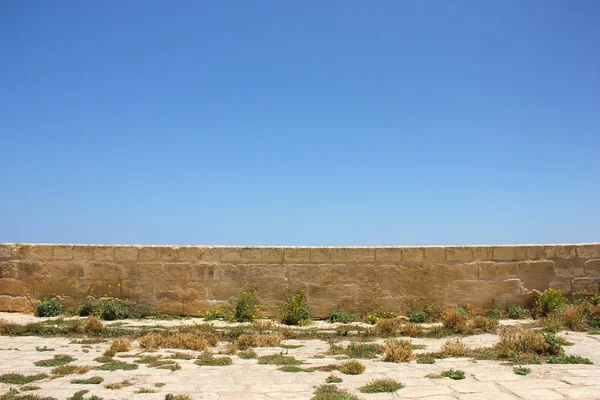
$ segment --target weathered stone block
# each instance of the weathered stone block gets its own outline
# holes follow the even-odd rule
[[[0,295],[0,311],[5,312],[10,312],[11,310],[10,302],[11,300],[11,296],[5,295]]]
[[[148,262],[146,263],[138,263],[138,270],[139,276],[141,281],[147,281],[160,282],[164,280],[163,266],[162,263],[154,262]]]
[[[9,295],[13,296],[18,295],[26,295],[31,293],[31,287],[27,285],[24,281],[8,278],[0,278],[0,295]]]
[[[28,261],[16,261],[14,265],[15,265],[18,279],[39,278],[48,277],[49,273],[46,265],[40,262]]]
[[[446,260],[451,261],[472,261],[473,259],[472,252],[470,247],[446,247]]]
[[[54,248],[53,252],[54,256],[55,259],[66,260],[70,260],[74,258],[73,253],[73,246],[69,245],[55,245]]]
[[[215,247],[204,247],[200,248],[200,259],[201,261],[210,262],[217,262],[219,261],[220,253],[220,249]]]
[[[355,248],[346,247],[348,248],[331,248],[331,262],[348,262],[352,263],[357,261],[357,252]]]
[[[574,278],[572,281],[572,294],[575,296],[593,296],[597,292],[599,287],[597,279],[588,277],[584,277],[580,278]]]
[[[579,259],[569,259],[555,258],[555,272],[556,276],[561,277],[577,277],[584,276],[585,274],[583,261]]]
[[[6,262],[0,262],[0,278],[16,278],[17,276],[16,262],[12,261],[8,261]]]
[[[460,265],[461,273],[461,277],[458,278],[458,280],[478,280],[479,278],[479,271],[480,267],[478,262],[471,262],[473,263],[469,263]]]
[[[98,246],[94,248],[94,260],[99,261],[114,261],[114,247],[110,246]]]
[[[139,266],[137,262],[133,261],[122,261],[118,263],[121,267],[121,280],[140,280],[141,278],[139,272]]]
[[[525,261],[519,263],[519,276],[522,278],[529,278],[536,279],[542,277],[553,277],[555,274],[555,263],[551,261]]]
[[[240,290],[239,286],[234,284],[230,282],[218,282],[210,286],[209,290],[212,299],[217,300],[227,300],[232,299],[235,295],[239,295]]]
[[[396,247],[382,247],[380,248],[376,248],[376,262],[402,262],[402,248]]]
[[[564,294],[569,294],[572,292],[571,281],[570,279],[556,279],[558,280],[551,281],[546,287],[551,288],[559,290]],[[545,288],[541,289],[545,291]]]
[[[28,259],[32,258],[32,250],[33,246],[31,245],[20,244],[16,244],[13,250],[13,254],[15,258],[16,257],[20,259]]]
[[[600,259],[592,259],[594,260],[589,260],[585,262],[584,267],[585,275],[588,276],[600,276]]]
[[[178,249],[174,247],[162,246],[150,246],[146,247],[139,248],[139,261],[176,261],[178,258]]]
[[[262,262],[277,263],[282,263],[284,259],[284,248],[272,247],[262,247],[261,250],[261,258]]]
[[[493,259],[499,261],[506,261],[521,260],[526,259],[527,255],[527,246],[493,246]]]
[[[33,245],[31,248],[30,254],[29,254],[31,258],[36,259],[45,260],[49,260],[53,258],[54,256],[54,249],[52,245]]]
[[[215,274],[216,276],[216,271],[217,267],[212,264],[193,264],[191,267],[191,281],[198,281],[205,282],[216,279]]]
[[[422,262],[424,259],[424,248],[420,247],[405,247],[407,248],[402,248],[402,259],[403,261],[414,262]]]
[[[521,292],[521,283],[520,279],[516,278],[514,279],[507,279],[502,281],[497,284],[495,294],[499,297],[515,297],[520,296]]]
[[[424,261],[442,262],[445,261],[445,249],[446,248],[437,246],[435,247],[428,247],[424,248]]]
[[[85,279],[90,280],[121,280],[121,269],[120,265],[115,264],[106,262],[91,262],[83,267],[84,271],[84,275]]]
[[[319,283],[321,280],[321,269],[319,265],[311,264],[313,265],[292,265],[286,265],[286,276],[288,281],[295,282],[301,282],[303,281],[313,283]]]
[[[201,255],[200,248],[191,246],[183,246],[185,247],[180,247],[178,250],[178,259],[181,261],[196,261],[200,260]]]
[[[260,248],[255,248],[250,247],[246,248],[242,248],[241,251],[241,256],[242,262],[251,263],[261,262],[261,252]]]
[[[284,262],[289,263],[310,262],[310,248],[302,248],[295,247],[291,248],[286,248],[284,252]]]
[[[310,251],[310,258],[311,262],[330,262],[331,260],[330,249],[328,248],[311,248]]]
[[[31,313],[34,311],[34,305],[32,301],[27,297],[20,296],[22,297],[12,297],[10,303],[10,312]]]
[[[51,279],[59,280],[62,279],[69,279],[76,280],[84,278],[84,269],[82,265],[75,262],[62,261],[60,262],[51,262],[45,263],[48,273]]]
[[[94,258],[94,246],[80,245],[76,245],[74,246],[73,247],[73,253],[74,259],[79,260],[93,260]]]
[[[519,271],[519,267],[517,262],[479,262],[479,280],[498,280],[518,277]]]
[[[120,292],[122,298],[134,301],[141,299],[150,299],[154,300],[154,296],[155,282],[153,281],[125,280],[121,282]]]
[[[170,281],[174,280],[177,281],[187,282],[191,280],[191,265],[188,263],[164,263],[163,266],[163,272],[165,280]]]
[[[576,246],[570,245],[553,245],[548,247],[547,245],[546,254],[550,253],[550,257],[555,258],[569,259],[573,259],[577,257]]]
[[[472,256],[474,261],[489,261],[493,260],[493,247],[489,246],[475,246],[471,248],[472,252]]]
[[[357,259],[358,261],[367,262],[374,262],[375,260],[375,249],[373,248],[356,248]]]
[[[87,292],[83,287],[83,281],[77,280],[63,280],[65,279],[56,280],[46,278],[48,279],[36,279],[33,283],[33,294],[38,298],[53,296],[77,298],[83,298]],[[103,295],[106,293],[104,292],[98,294]]]
[[[220,261],[223,262],[240,262],[241,260],[241,250],[240,248],[232,247],[222,247],[224,248],[220,248]]]
[[[595,244],[578,245],[577,247],[577,255],[581,258],[600,258],[600,243]]]
[[[526,255],[528,260],[537,260],[542,258],[546,258],[546,252],[545,250],[546,246],[540,245],[533,245],[531,246],[527,246]]]
[[[114,248],[114,259],[117,261],[137,261],[138,257],[139,249],[133,246],[120,246]]]

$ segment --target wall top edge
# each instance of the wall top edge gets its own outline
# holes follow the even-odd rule
[[[210,248],[276,248],[293,249],[297,248],[302,249],[318,248],[341,249],[362,249],[393,248],[468,248],[511,247],[521,247],[525,246],[530,247],[567,246],[600,246],[600,242],[591,242],[587,243],[544,244],[503,244],[481,245],[416,245],[412,246],[408,245],[396,246],[397,245],[385,246],[280,246],[258,245],[159,245],[127,244],[79,244],[57,243],[0,243],[0,246],[72,246],[81,247],[85,246],[102,247],[158,247],[183,248],[187,247]]]

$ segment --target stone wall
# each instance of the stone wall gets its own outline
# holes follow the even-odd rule
[[[243,290],[259,290],[267,315],[275,316],[282,302],[286,285],[293,290],[305,289],[314,316],[325,317],[335,309],[358,312],[367,311],[377,304],[396,311],[406,310],[412,301],[451,304],[468,302],[482,308],[492,300],[502,305],[510,302],[525,303],[530,289],[558,288],[573,296],[593,295],[597,290],[600,280],[600,243],[569,245],[464,246],[428,247],[242,247],[74,245],[0,244],[0,311],[31,311],[38,300],[50,296],[57,296],[73,308],[88,296],[111,296],[154,305],[160,310],[176,314],[197,315],[210,308],[236,298]]]

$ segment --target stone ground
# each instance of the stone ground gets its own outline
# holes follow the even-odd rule
[[[371,360],[360,360],[367,367],[362,375],[346,375],[334,371],[344,381],[338,385],[363,399],[423,399],[434,400],[457,399],[463,400],[546,399],[600,399],[600,337],[583,333],[564,332],[560,334],[575,345],[565,347],[567,353],[587,357],[596,365],[527,365],[533,370],[529,376],[521,376],[514,374],[512,365],[493,361],[477,361],[464,358],[439,359],[435,364],[395,363]],[[257,364],[257,359],[244,360],[232,355],[233,365],[221,367],[196,366],[193,360],[177,360],[182,369],[174,372],[139,365],[139,369],[130,371],[107,371],[93,370],[83,375],[69,375],[64,377],[33,382],[40,390],[27,393],[65,399],[81,389],[105,399],[164,399],[166,393],[190,395],[194,399],[234,400],[275,399],[310,399],[317,386],[323,385],[330,372],[292,373],[279,371],[277,366]],[[26,375],[50,372],[50,368],[33,366],[34,361],[52,358],[52,354],[68,354],[76,359],[71,365],[101,365],[92,360],[101,355],[109,346],[110,342],[90,345],[73,344],[69,338],[13,337],[2,336],[0,340],[0,374],[12,372]],[[328,356],[317,358],[313,356],[327,351],[329,344],[321,340],[285,340],[284,344],[304,346],[287,350],[288,354],[303,361],[305,367],[340,363],[339,359]],[[402,382],[406,387],[392,394],[363,394],[358,391],[359,387],[373,380],[387,377]],[[466,337],[462,340],[471,347],[492,346],[498,338],[493,333]],[[458,382],[449,378],[435,379],[425,377],[451,368],[464,370],[467,378]],[[201,323],[201,318],[171,321],[127,321],[131,325],[175,325]],[[413,343],[426,345],[425,352],[438,350],[445,339],[410,339]],[[24,323],[41,320],[28,315],[0,313],[0,317],[14,322]],[[70,384],[71,380],[101,375],[104,379],[101,385]],[[133,385],[117,390],[106,389],[103,384],[121,382],[128,379]],[[281,354],[282,348],[255,348],[258,355]],[[7,392],[14,385],[0,384],[0,394]],[[153,389],[156,393],[135,394],[140,388]],[[114,358],[121,360],[120,356],[139,353],[139,348],[126,353],[120,353]],[[36,351],[36,347],[46,346],[55,350],[42,352]],[[165,350],[148,354],[170,354]],[[122,361],[132,362],[133,358],[122,358]],[[513,324],[517,321],[503,321],[503,324]],[[163,387],[154,387],[158,383],[164,383]],[[197,355],[199,352],[183,351]],[[328,327],[332,324],[318,323]]]

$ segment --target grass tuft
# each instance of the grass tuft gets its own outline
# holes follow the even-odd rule
[[[49,377],[47,374],[25,375],[14,373],[9,373],[7,374],[0,375],[0,383],[19,385],[24,385],[36,381],[48,378]]]
[[[103,378],[98,376],[94,376],[86,379],[77,379],[71,380],[72,385],[73,384],[99,384],[103,382],[104,380]]]
[[[452,369],[444,371],[440,374],[443,377],[447,377],[454,380],[460,380],[465,379],[465,375],[464,371],[460,370],[457,370]]]
[[[365,370],[366,369],[365,365],[355,360],[351,360],[340,364],[337,369],[342,373],[349,375],[357,375],[362,374]]]
[[[54,356],[54,358],[45,360],[42,360],[34,362],[35,367],[36,366],[43,367],[51,367],[63,365],[64,365],[76,360],[74,358],[68,355],[64,354],[59,354]]]
[[[385,379],[378,379],[371,382],[359,388],[361,393],[389,393],[394,392],[405,387],[403,384],[392,379],[387,378]]]
[[[407,362],[413,359],[412,345],[410,341],[402,339],[391,339],[384,342],[385,352],[384,361],[393,362]]]

